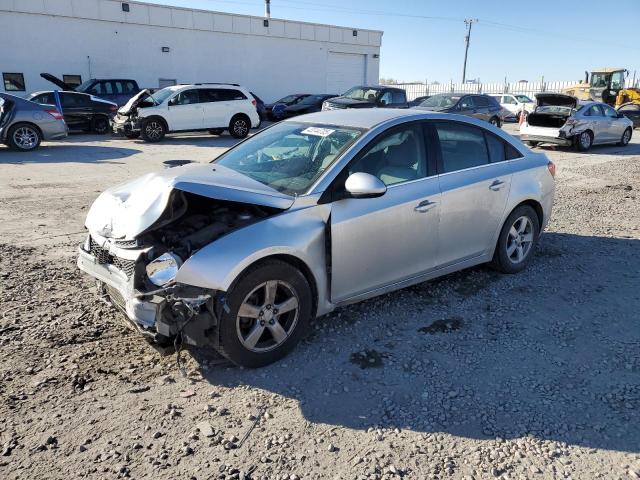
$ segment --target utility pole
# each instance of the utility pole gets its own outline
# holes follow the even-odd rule
[[[467,33],[465,37],[465,44],[466,42],[464,61],[463,69],[462,82],[464,84],[466,80],[466,71],[467,59],[471,33],[472,25],[474,22],[478,22],[478,19],[465,19],[464,22],[467,28]]]

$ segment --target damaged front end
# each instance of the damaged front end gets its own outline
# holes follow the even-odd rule
[[[183,263],[201,249],[227,234],[268,217],[284,210],[273,204],[281,204],[282,198],[260,200],[261,194],[245,194],[263,205],[228,199],[243,195],[234,189],[226,193],[210,184],[208,189],[200,185],[200,190],[218,193],[215,198],[187,191],[194,188],[193,184],[180,182],[181,176],[176,176],[169,181],[161,175],[151,175],[104,193],[96,200],[87,218],[88,236],[78,251],[78,267],[96,279],[99,293],[125,314],[130,325],[155,342],[166,345],[179,335],[184,342],[193,345],[217,347],[217,315],[224,302],[224,292],[178,283],[175,279]],[[181,167],[174,170],[200,171],[204,168],[211,170],[211,166]]]
[[[139,133],[141,127],[140,125],[139,108],[153,107],[157,105],[148,89],[144,89],[130,99],[124,106],[120,108],[112,120],[112,126],[114,134],[122,134],[129,136]]]

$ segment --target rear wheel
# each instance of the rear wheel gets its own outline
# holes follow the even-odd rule
[[[219,136],[223,134],[224,130],[225,129],[219,128],[217,129],[213,129],[209,130],[209,133],[213,135]]]
[[[620,146],[626,146],[630,141],[632,134],[632,130],[631,128],[627,128],[624,132],[619,143]]]
[[[7,137],[7,142],[9,147],[17,151],[25,152],[35,150],[40,145],[42,138],[40,131],[33,125],[21,123],[23,124],[16,124],[10,128]]]
[[[593,141],[593,135],[588,129],[577,136],[576,142],[576,146],[578,150],[583,152],[587,151],[591,148]]]
[[[533,148],[537,147],[539,144],[539,142],[535,141],[526,141],[527,145]]]
[[[311,289],[305,277],[299,270],[287,263],[277,260],[271,260],[258,265],[246,272],[227,295],[228,310],[221,311],[219,352],[237,365],[252,368],[262,367],[282,358],[301,340],[308,330],[313,310],[313,299]]]
[[[248,135],[251,125],[249,118],[245,115],[235,115],[230,122],[229,131],[234,138],[244,138]]]
[[[97,134],[105,134],[109,131],[110,125],[109,119],[104,116],[95,116],[92,121],[92,131]]]
[[[511,274],[516,273],[524,269],[530,260],[534,248],[537,243],[540,229],[538,216],[533,208],[527,205],[522,205],[514,210],[509,216],[505,222],[501,231],[493,258],[492,265],[501,272]]]
[[[142,124],[141,133],[142,138],[146,141],[153,143],[158,142],[162,140],[166,134],[166,128],[164,122],[156,118],[152,118],[147,120]]]

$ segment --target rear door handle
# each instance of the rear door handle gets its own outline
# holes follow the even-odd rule
[[[496,179],[489,187],[490,190],[496,191],[500,190],[504,184],[504,182]]]
[[[423,213],[427,212],[436,206],[437,202],[432,202],[428,200],[424,200],[414,207],[414,211],[421,213]]]

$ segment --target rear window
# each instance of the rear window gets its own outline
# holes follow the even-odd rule
[[[480,128],[475,127],[453,122],[436,122],[436,128],[440,145],[442,159],[440,169],[441,173],[453,172],[469,168],[487,164],[489,163],[489,154],[483,132]]]

